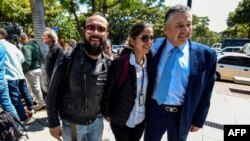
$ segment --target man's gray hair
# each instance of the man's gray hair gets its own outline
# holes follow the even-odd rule
[[[165,15],[164,23],[168,21],[168,20],[171,16],[172,15],[177,12],[190,12],[191,11],[189,7],[184,5],[179,4],[177,5],[176,5],[170,8]]]
[[[54,43],[58,43],[58,38],[57,33],[53,30],[49,28],[47,28],[46,31],[45,31],[48,36],[48,37],[52,39]]]
[[[0,28],[0,39],[5,39],[8,35],[7,31],[3,28]]]
[[[28,38],[27,34],[23,32],[20,34],[20,38],[23,39],[24,39]]]

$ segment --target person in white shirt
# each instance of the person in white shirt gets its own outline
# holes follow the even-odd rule
[[[5,32],[0,32],[1,33],[3,38],[0,39],[1,43],[5,46],[6,50],[6,55],[5,66],[6,70],[5,73],[5,77],[8,83],[9,94],[12,102],[16,110],[21,121],[25,121],[29,119],[29,115],[32,109],[32,99],[27,86],[22,68],[22,62],[24,62],[24,57],[22,53],[16,46],[5,39],[7,37],[7,33]],[[21,94],[26,96],[25,97],[29,99],[28,106],[30,111],[26,112],[23,105],[21,101]],[[0,29],[2,31],[5,29]]]

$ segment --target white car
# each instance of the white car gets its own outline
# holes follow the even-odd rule
[[[245,54],[250,55],[250,43],[246,43],[243,47],[242,51],[243,49],[243,53],[247,53]]]
[[[222,49],[221,48],[221,52],[242,52],[243,46],[233,46],[231,47],[226,47]]]
[[[247,55],[243,53],[225,53],[221,55],[220,54],[217,58],[216,75],[216,80],[222,79],[223,80],[227,80],[234,81],[234,77],[240,77],[250,79],[250,56]]]
[[[217,56],[225,53],[232,52],[242,53],[243,51],[242,52],[243,46],[229,46],[231,47],[226,47],[222,49],[219,51],[217,51]]]
[[[112,53],[115,53],[116,54],[120,52],[125,46],[126,45],[112,45]]]

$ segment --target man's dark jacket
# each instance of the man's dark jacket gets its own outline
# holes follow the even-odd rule
[[[57,59],[60,53],[61,55],[64,52],[61,46],[57,45],[58,44],[53,44],[53,45],[49,47],[49,51],[46,57],[46,72],[49,80],[50,80],[53,72],[54,67],[55,69],[55,64]]]
[[[193,125],[200,128],[204,125],[208,112],[210,104],[210,100],[212,93],[213,88],[215,81],[216,64],[217,60],[216,56],[216,52],[205,45],[190,41],[189,39],[189,49],[190,57],[189,55],[190,71],[189,78],[182,110],[181,112],[179,129],[179,133],[181,138],[186,138],[190,128],[192,124]],[[157,52],[153,56],[152,64],[151,68],[148,73],[149,79],[148,87],[147,88],[147,92],[148,100],[153,96],[154,89],[156,82],[156,77],[158,70],[158,66],[160,58],[162,54],[161,47],[165,47],[167,38],[158,38],[154,43],[152,47],[159,47]],[[147,102],[147,106],[151,105],[150,101]],[[170,130],[172,129],[167,129]]]
[[[50,84],[48,92],[48,101],[47,105],[48,119],[49,127],[51,128],[60,125],[59,120],[58,113],[62,119],[64,119],[74,123],[85,125],[90,124],[94,120],[100,115],[100,101],[102,97],[103,88],[106,81],[108,68],[110,63],[109,60],[102,55],[98,58],[95,67],[92,62],[92,65],[84,52],[84,44],[78,44],[68,56],[67,52],[65,55],[60,55],[57,60]]]

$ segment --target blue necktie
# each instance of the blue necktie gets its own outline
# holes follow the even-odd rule
[[[171,53],[166,62],[164,68],[158,85],[156,90],[156,97],[155,97],[157,102],[159,105],[164,103],[166,101],[168,92],[169,91],[169,87],[171,78],[171,72],[177,59],[178,49],[179,51],[178,47],[173,47],[175,48],[171,49],[170,53]]]

